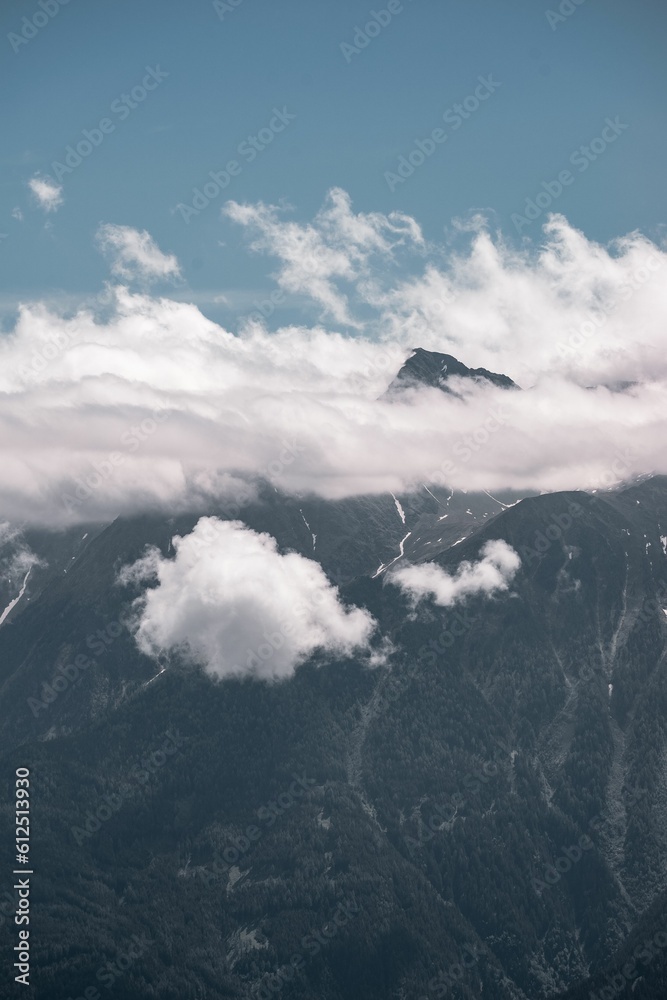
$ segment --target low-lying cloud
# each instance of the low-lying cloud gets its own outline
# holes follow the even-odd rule
[[[135,637],[140,650],[154,658],[166,651],[177,651],[189,662],[202,666],[209,675],[219,678],[247,676],[270,681],[292,677],[296,667],[317,651],[346,657],[366,647],[376,624],[367,611],[342,605],[337,589],[330,584],[319,564],[294,553],[280,554],[274,537],[253,531],[240,522],[203,517],[189,535],[173,537],[174,558],[163,558],[158,550],[150,549],[142,559],[122,570],[119,579],[124,585],[158,581],[134,601]]]
[[[43,561],[32,551],[23,536],[21,529],[6,522],[0,521],[0,579],[6,582],[10,590],[17,589],[32,567],[38,565],[44,565]]]
[[[429,598],[438,606],[449,607],[471,596],[480,595],[491,596],[496,593],[506,591],[520,568],[521,560],[516,551],[505,540],[497,539],[486,542],[479,553],[481,557],[477,562],[463,561],[452,575],[434,562],[429,562],[403,566],[391,571],[387,577],[387,582],[397,586],[408,595],[415,605],[421,600]]]
[[[636,232],[608,247],[596,245],[556,216],[545,226],[543,244],[531,252],[512,249],[475,219],[465,251],[450,252],[426,243],[415,221],[405,216],[355,213],[345,193],[335,190],[311,223],[296,223],[271,206],[227,206],[229,231],[247,230],[253,248],[278,260],[276,279],[283,292],[310,297],[329,325],[294,325],[272,330],[248,321],[234,333],[207,319],[195,305],[115,287],[98,307],[63,316],[41,304],[23,305],[14,330],[0,336],[0,518],[53,525],[106,519],[144,509],[211,511],[213,502],[249,492],[260,478],[287,494],[314,494],[327,498],[416,490],[431,483],[468,491],[593,489],[649,472],[666,472],[667,356],[667,253]],[[386,388],[415,346],[453,354],[466,364],[508,374],[526,390],[511,393],[487,384],[460,383],[457,397],[424,387],[385,399]],[[178,261],[157,248],[148,235],[123,226],[102,229],[115,273],[142,278],[178,276]]]

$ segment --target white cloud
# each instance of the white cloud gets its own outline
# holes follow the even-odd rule
[[[516,551],[502,539],[489,540],[480,551],[481,559],[473,563],[464,560],[458,567],[455,574],[450,574],[435,563],[431,562],[402,566],[390,572],[387,578],[388,582],[394,584],[407,593],[415,604],[426,598],[432,598],[436,606],[449,607],[470,596],[482,594],[489,596],[498,592],[506,591],[521,565],[521,561]]]
[[[147,231],[140,231],[127,226],[104,224],[99,227],[96,236],[98,246],[111,260],[111,270],[115,276],[125,279],[137,278],[146,282],[179,278],[181,274],[177,257],[163,253]]]
[[[666,253],[636,231],[603,247],[571,227],[562,215],[552,215],[544,227],[541,247],[515,250],[500,235],[492,236],[483,218],[476,215],[465,228],[466,248],[457,252],[426,244],[415,221],[399,213],[354,215],[348,195],[336,188],[309,225],[286,220],[276,207],[227,204],[225,213],[256,235],[251,248],[268,253],[281,263],[275,279],[287,291],[311,297],[323,310],[324,315],[376,338],[477,359],[472,365],[504,372],[523,385],[533,385],[543,373],[558,373],[582,384],[604,380],[651,378],[657,371],[667,377],[667,356],[664,350],[667,291]]]
[[[374,254],[389,255],[399,246],[407,244],[421,247],[425,241],[415,220],[395,211],[389,215],[353,213],[349,195],[336,187],[330,192],[325,205],[310,225],[281,220],[281,210],[274,206],[240,204],[229,201],[222,212],[256,234],[251,249],[270,252],[281,261],[281,268],[276,277],[279,284],[285,291],[309,296],[321,306],[325,315],[346,326],[359,327],[360,323],[349,312],[347,294],[335,286],[338,278],[350,284],[368,278],[368,264]]]
[[[36,175],[28,181],[28,185],[39,206],[47,212],[52,212],[57,210],[63,203],[63,188],[50,179]]]
[[[344,281],[345,304],[361,328],[352,335],[332,325],[282,327],[272,332],[248,322],[237,335],[206,319],[194,305],[117,288],[99,302],[66,316],[42,304],[22,306],[15,330],[0,337],[0,518],[52,524],[107,518],[145,508],[210,512],[212,499],[236,496],[259,477],[281,490],[336,498],[364,493],[401,492],[438,482],[456,489],[558,490],[599,487],[650,471],[667,473],[664,439],[667,428],[667,254],[635,233],[608,249],[591,243],[561,220],[551,220],[538,253],[514,252],[476,226],[468,252],[448,259],[422,244],[406,220],[352,214],[346,199],[333,196],[311,226],[318,241],[345,256],[354,280]],[[409,392],[391,401],[380,397],[400,366],[416,345],[457,355],[464,363],[506,373],[532,390],[514,393],[483,385],[461,385],[461,399],[431,389]],[[622,394],[586,385],[632,378],[638,385]],[[325,267],[323,277],[337,297],[338,282]],[[418,268],[403,266],[403,255],[415,251]]]
[[[24,578],[27,573],[34,565],[45,565],[26,543],[21,530],[5,521],[0,521],[0,578],[6,580],[10,588],[16,587]]]
[[[318,650],[346,657],[366,646],[376,624],[366,610],[344,607],[318,564],[295,553],[281,554],[272,536],[254,532],[238,521],[229,522],[207,517],[200,519],[190,535],[173,537],[174,559],[164,559],[157,550],[150,550],[141,560],[121,571],[120,582],[126,584],[155,579],[158,584],[135,601],[135,638],[141,651],[156,658],[163,651],[176,650],[217,678],[249,676],[274,681],[292,676],[297,666]]]

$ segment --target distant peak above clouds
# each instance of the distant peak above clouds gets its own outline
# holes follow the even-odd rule
[[[457,378],[471,379],[477,382],[492,384],[501,388],[512,389],[519,388],[513,380],[505,375],[491,372],[484,368],[471,369],[451,355],[426,350],[418,347],[405,362],[386,392],[390,396],[410,388],[433,387],[448,393],[456,394],[452,386],[451,380]]]
[[[649,471],[667,473],[664,439],[667,399],[665,251],[635,232],[607,247],[596,245],[558,216],[547,221],[540,250],[516,250],[478,223],[463,251],[427,244],[416,222],[404,215],[354,212],[349,197],[336,189],[310,223],[295,222],[275,207],[229,205],[226,216],[250,230],[250,249],[279,259],[275,279],[280,290],[303,298],[304,320],[275,329],[241,316],[235,332],[208,320],[194,305],[117,286],[96,311],[59,314],[42,303],[22,306],[15,328],[0,339],[0,461],[0,518],[52,524],[99,520],[146,508],[208,512],[211,501],[265,480],[285,494],[306,493],[328,498],[413,491],[433,483],[459,490],[549,491],[605,487]],[[113,274],[124,281],[183,280],[176,256],[163,252],[148,232],[108,224],[98,231],[98,243],[109,257]],[[313,303],[327,320],[307,321]],[[632,380],[638,384],[617,392],[616,385]],[[488,367],[469,368],[459,357]]]

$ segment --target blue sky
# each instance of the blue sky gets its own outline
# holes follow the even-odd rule
[[[664,125],[667,67],[664,52],[667,11],[659,0],[556,2],[529,0],[393,0],[393,16],[359,53],[340,48],[388,4],[380,1],[242,0],[218,12],[209,0],[69,0],[24,44],[16,41],[26,18],[44,21],[38,0],[4,0],[1,13],[3,133],[0,191],[0,293],[4,315],[18,298],[94,295],[109,277],[108,263],[94,247],[94,234],[102,222],[148,230],[164,252],[177,255],[184,275],[176,294],[199,302],[204,312],[234,328],[236,304],[271,289],[272,261],[247,253],[242,231],[219,213],[225,200],[292,204],[295,220],[310,220],[333,185],[348,191],[358,212],[402,210],[417,218],[429,239],[450,239],[452,221],[481,211],[511,240],[539,239],[541,217],[518,230],[511,217],[568,166],[573,178],[552,205],[592,239],[606,241],[636,229],[660,240],[667,213],[664,173],[667,134]],[[45,214],[28,189],[34,175],[53,175],[53,164],[106,117],[114,124],[95,150],[62,179],[63,205]],[[192,203],[193,192],[233,159],[240,165],[227,188],[186,223],[177,205]],[[403,183],[388,184],[386,176],[439,126],[448,136]],[[455,111],[444,124],[443,114],[475,93],[480,77],[498,82],[491,94],[455,129]],[[241,142],[280,122],[275,110],[294,116],[253,159],[238,152]],[[134,107],[113,105],[158,67],[167,76]],[[570,163],[572,153],[596,139],[601,150],[585,170]],[[625,126],[610,142],[599,140],[608,118]],[[227,313],[210,300],[218,293],[227,294],[232,307]],[[53,10],[58,0],[43,0]]]

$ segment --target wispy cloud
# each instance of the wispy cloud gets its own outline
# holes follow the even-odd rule
[[[285,211],[272,206],[227,204],[225,213],[251,233],[251,248],[278,260],[280,266],[274,277],[283,289],[311,299],[321,309],[323,319],[362,331],[369,337],[480,359],[486,367],[507,373],[522,385],[533,385],[542,373],[556,373],[582,383],[653,377],[657,370],[667,372],[664,350],[667,253],[636,231],[605,246],[591,241],[559,215],[549,216],[535,246],[517,249],[500,234],[492,234],[484,217],[477,215],[466,224],[466,248],[457,252],[425,242],[416,221],[402,214],[354,214],[348,194],[335,188],[310,223],[297,223],[286,217]],[[641,345],[635,331],[641,327]]]
[[[28,181],[28,185],[39,206],[46,212],[55,212],[64,202],[62,186],[57,184],[49,178],[44,178],[37,175]]]
[[[359,327],[361,323],[350,313],[347,294],[335,284],[340,280],[352,285],[368,277],[368,266],[373,254],[388,255],[399,245],[408,244],[421,246],[424,242],[420,229],[414,220],[398,212],[386,216],[379,213],[354,214],[348,194],[340,189],[333,189],[312,224],[301,224],[284,220],[282,210],[275,206],[239,204],[230,200],[223,211],[231,219],[247,228],[254,236],[250,246],[255,250],[268,252],[280,260],[281,266],[275,278],[285,291],[309,296],[321,306],[325,315],[346,326]]]
[[[104,224],[99,227],[96,236],[98,246],[111,262],[111,271],[115,276],[125,279],[138,279],[148,283],[153,281],[175,279],[181,276],[180,266],[176,256],[163,253],[147,231],[140,231],[131,227],[111,224]]]
[[[44,565],[43,561],[31,550],[25,540],[21,529],[4,521],[0,521],[0,578],[4,578],[12,589],[17,587],[28,571],[35,565]]]

